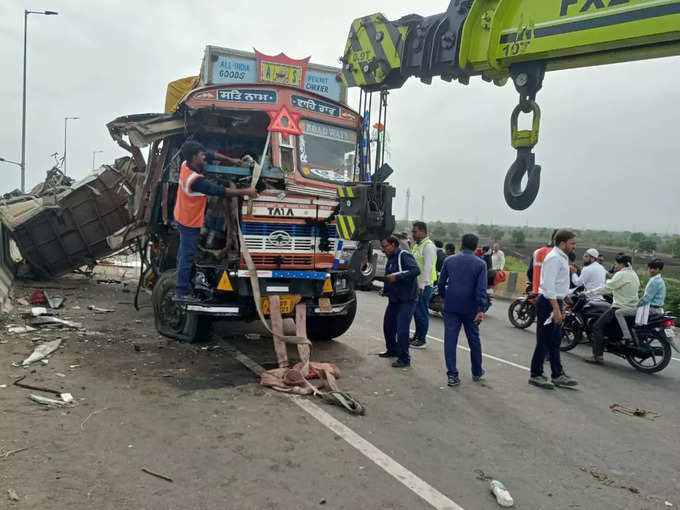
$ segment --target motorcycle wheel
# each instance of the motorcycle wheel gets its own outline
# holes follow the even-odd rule
[[[513,301],[508,310],[508,318],[513,326],[519,329],[526,329],[535,321],[535,308],[533,303],[522,298]]]
[[[582,328],[578,321],[572,315],[566,315],[562,328],[562,332],[560,348],[561,352],[567,352],[577,346],[581,341],[583,333]]]
[[[664,339],[650,332],[644,337],[640,339],[640,345],[636,354],[627,354],[626,358],[630,365],[639,371],[650,374],[658,372],[664,369],[670,363],[672,356],[672,352],[670,344]]]
[[[442,298],[438,295],[432,297],[428,306],[430,314],[436,316],[441,316],[443,312],[443,302]]]

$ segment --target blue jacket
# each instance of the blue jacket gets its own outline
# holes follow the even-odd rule
[[[386,279],[384,286],[384,294],[388,297],[390,302],[404,302],[417,300],[418,294],[417,276],[420,274],[420,270],[412,254],[398,247],[388,259],[385,268],[385,275],[396,274],[396,281],[390,284]],[[400,268],[400,258],[401,260],[401,271]]]
[[[460,254],[449,256],[445,261],[438,282],[439,295],[444,298],[444,312],[475,315],[480,312],[484,312],[487,300],[487,265],[483,260],[475,256],[471,250],[463,250]]]

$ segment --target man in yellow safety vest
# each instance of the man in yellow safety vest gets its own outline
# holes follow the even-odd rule
[[[428,310],[434,284],[437,279],[436,264],[436,247],[434,243],[427,235],[427,228],[426,223],[419,221],[413,222],[412,235],[414,241],[411,246],[411,252],[416,260],[420,270],[420,274],[418,277],[418,300],[416,306],[414,315],[415,327],[415,333],[413,338],[409,345],[414,348],[425,348],[427,335],[429,327],[429,312]]]

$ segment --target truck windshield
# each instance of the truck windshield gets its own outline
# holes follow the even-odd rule
[[[305,177],[322,181],[336,183],[349,182],[353,180],[354,161],[357,139],[357,133],[353,130],[328,124],[303,119],[300,124],[304,134],[298,137],[300,170]]]

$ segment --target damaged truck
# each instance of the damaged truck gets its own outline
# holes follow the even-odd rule
[[[363,117],[346,105],[346,89],[340,69],[312,64],[309,59],[295,60],[282,54],[272,56],[207,46],[200,74],[169,84],[164,114],[138,114],[118,118],[107,125],[112,138],[129,152],[143,171],[138,180],[134,202],[134,222],[121,244],[137,237],[142,261],[140,286],[151,292],[157,331],[166,336],[190,343],[204,337],[212,320],[227,319],[251,320],[269,313],[269,296],[278,295],[282,316],[294,316],[297,303],[306,304],[308,337],[313,340],[331,339],[342,335],[352,324],[358,307],[353,284],[368,256],[368,240],[387,236],[395,226],[391,211],[394,189],[383,182],[390,169],[384,164],[382,178],[359,182],[366,179]],[[248,154],[258,163],[252,168],[208,164],[204,173],[210,180],[228,187],[258,186],[259,196],[253,200],[209,197],[191,282],[200,303],[179,304],[173,299],[179,234],[172,221],[181,163],[180,146],[187,140],[196,140],[208,149],[239,159]],[[148,148],[147,161],[141,151]]]

